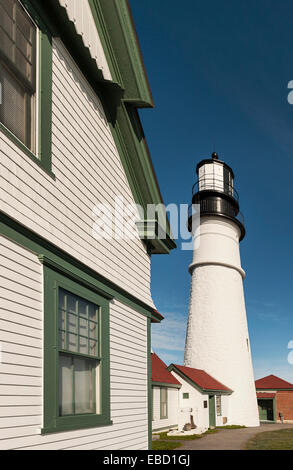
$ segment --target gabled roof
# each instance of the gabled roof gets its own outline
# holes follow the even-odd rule
[[[272,389],[270,390],[279,389],[292,389],[293,391],[293,384],[290,383],[274,375],[270,375],[263,378],[256,380],[255,383],[256,389]]]
[[[152,353],[151,356],[151,370],[152,382],[164,384],[169,384],[175,386],[181,387],[181,385],[179,381],[169,372],[165,363],[154,353]]]
[[[202,392],[209,391],[217,391],[225,393],[232,393],[232,390],[212,377],[203,370],[199,369],[192,368],[179,365],[171,364],[168,369],[169,371],[173,370],[183,377],[182,378],[186,379],[194,385],[200,388]]]

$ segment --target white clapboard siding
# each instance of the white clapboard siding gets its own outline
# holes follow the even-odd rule
[[[97,239],[94,231],[96,218],[94,210],[97,204],[103,203],[110,207],[114,213],[116,196],[122,197],[125,205],[133,204],[134,200],[116,146],[99,100],[61,42],[54,39],[53,46],[52,121],[52,168],[57,180],[51,178],[28,158],[17,146],[0,131],[0,197],[1,209],[9,215],[81,261],[149,305],[154,306],[150,292],[150,259],[143,244],[140,240],[133,219],[129,226],[135,235],[134,239]],[[34,281],[30,275],[30,270],[37,273],[38,265],[31,260],[32,266],[23,265],[23,282],[15,296],[15,301],[20,302],[19,296],[23,294],[29,297],[28,290],[34,289]],[[11,277],[4,276],[4,281],[12,292],[17,281],[18,261],[11,261],[11,266],[6,266],[7,254],[6,250],[3,254],[4,266],[11,269]],[[35,299],[31,305],[34,315],[39,307]],[[124,212],[123,221],[128,222],[129,218]],[[28,306],[23,302],[24,308]]]
[[[40,435],[43,422],[43,324],[42,285],[43,281],[42,266],[36,255],[4,237],[0,237],[0,265],[4,263],[1,254],[5,252],[5,259],[10,260],[5,265],[4,277],[0,269],[1,298],[0,323],[0,337],[2,362],[0,366],[0,449],[126,449],[128,443],[131,448],[146,449],[148,444],[147,373],[147,318],[117,300],[110,302],[110,375],[111,383],[110,396],[112,425],[108,426],[47,435]],[[33,287],[29,292],[23,288],[28,285],[28,277]],[[26,305],[26,315],[22,315],[21,304]],[[13,288],[17,297],[17,303],[13,303]],[[14,284],[4,283],[6,279],[13,279]],[[33,316],[29,315],[30,305],[33,311]],[[111,338],[120,338],[120,342],[112,340]]]
[[[161,419],[160,416],[160,387],[153,386],[153,415],[152,428],[153,430],[171,427],[178,425],[179,401],[179,395],[180,391],[176,388],[169,387],[167,394],[168,404],[167,408],[168,412],[167,418]]]
[[[77,33],[82,37],[84,45],[88,47],[92,58],[96,61],[98,68],[103,71],[103,75],[106,80],[112,80],[111,74],[109,68],[100,39],[99,34],[94,21],[88,1],[89,0],[59,0],[60,4],[65,8],[69,19],[73,22]]]

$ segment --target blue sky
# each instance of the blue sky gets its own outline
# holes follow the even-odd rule
[[[215,147],[220,157],[233,168],[236,176],[235,185],[240,195],[240,205],[245,217],[247,236],[241,244],[242,263],[247,275],[244,285],[254,367],[256,378],[272,373],[293,382],[293,365],[288,364],[288,344],[293,338],[293,313],[292,308],[293,280],[293,106],[288,103],[288,83],[293,79],[292,2],[288,0],[277,2],[270,0],[183,0],[130,0],[156,108],[139,112],[141,117],[165,204],[191,203],[191,188],[196,179],[195,169],[197,162],[211,154]],[[152,256],[152,292],[155,303],[166,319],[162,324],[153,327],[153,349],[167,362],[182,362],[188,306],[190,279],[187,269],[192,255],[191,251],[180,251],[180,239],[178,249],[169,256]]]

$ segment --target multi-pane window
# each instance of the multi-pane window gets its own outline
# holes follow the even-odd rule
[[[15,0],[1,0],[0,5],[0,122],[20,140],[27,147],[34,152],[35,150],[35,110],[36,80],[36,26],[21,5],[19,1]]]
[[[221,396],[219,395],[220,396],[216,396],[216,408],[217,416],[221,416],[222,414]]]
[[[189,399],[189,393],[183,393],[183,399]]]
[[[161,419],[167,418],[168,416],[167,396],[168,395],[166,387],[161,387],[160,390],[160,415]]]
[[[99,307],[91,302],[90,302],[59,287],[59,312],[58,316],[59,320],[59,416],[72,415],[91,413],[96,413],[95,396],[96,369],[99,359]]]

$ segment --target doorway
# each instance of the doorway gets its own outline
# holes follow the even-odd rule
[[[216,426],[216,422],[215,405],[215,396],[213,395],[209,395],[209,427],[214,427]]]
[[[258,399],[258,401],[259,417],[260,421],[275,421],[274,414],[274,400],[272,399]]]

